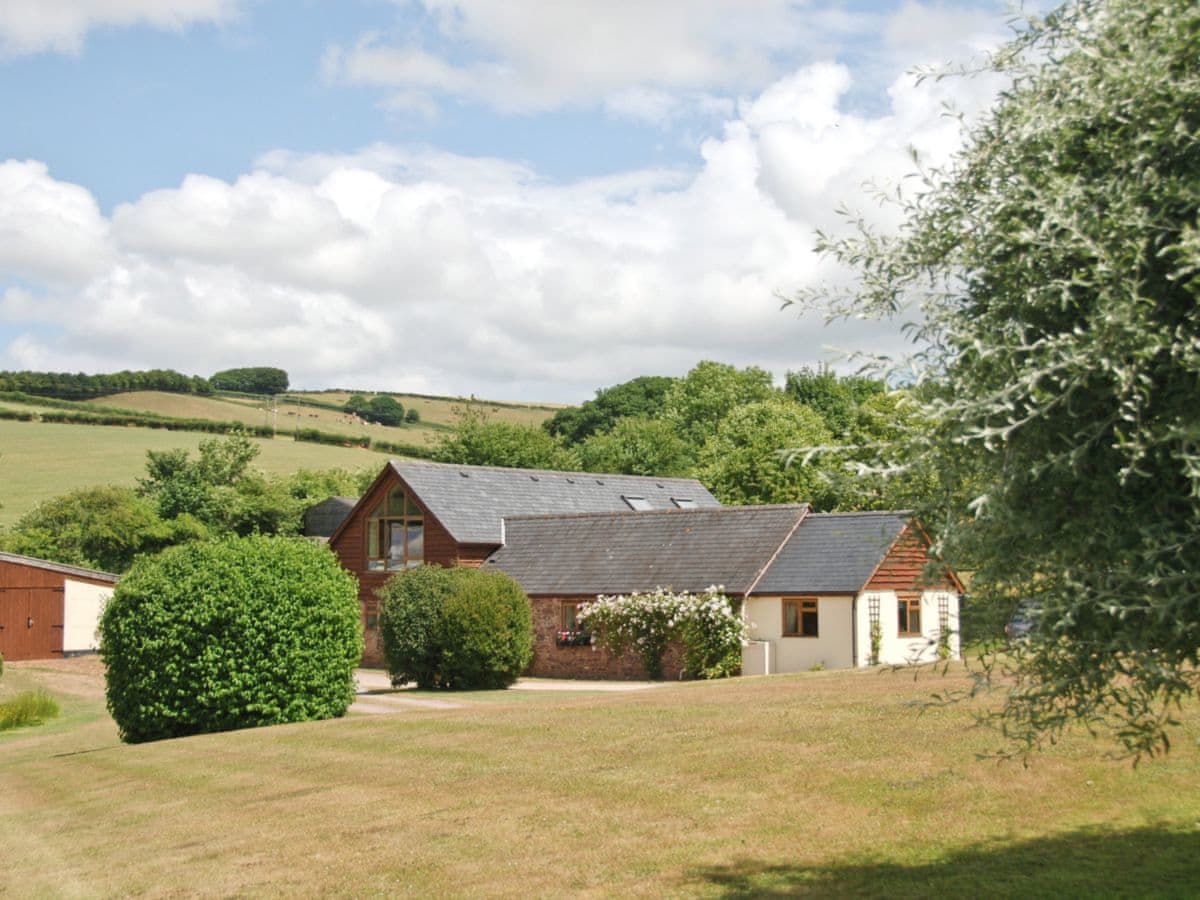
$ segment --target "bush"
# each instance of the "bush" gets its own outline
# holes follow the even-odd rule
[[[676,593],[660,589],[653,592],[611,596],[601,595],[594,601],[583,605],[579,613],[579,623],[595,635],[596,640],[617,657],[632,648],[639,656],[649,678],[659,681],[663,676],[662,658],[671,640],[680,640],[684,649],[686,677],[707,679],[731,676],[740,671],[747,625],[720,587],[713,586],[702,594]]]
[[[446,569],[434,566],[422,566],[394,575],[378,593],[382,601],[381,632],[386,660],[394,684],[413,682],[424,688],[475,689],[508,687],[528,665],[532,657],[532,619],[530,602],[518,585],[506,575],[465,568]]]
[[[44,720],[58,715],[59,709],[57,702],[42,690],[22,693],[0,705],[0,731],[27,725],[41,724]]]
[[[183,545],[139,560],[117,586],[102,615],[100,654],[106,665],[108,706],[126,742],[139,742],[247,727],[341,716],[354,697],[353,672],[362,655],[363,643],[356,583],[327,549],[298,539],[254,536]]]

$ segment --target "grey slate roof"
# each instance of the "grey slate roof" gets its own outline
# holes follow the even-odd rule
[[[333,496],[308,508],[304,515],[304,536],[327,538],[334,533],[358,502],[358,498]]]
[[[482,568],[507,572],[528,594],[570,596],[649,591],[660,587],[683,591],[702,591],[712,585],[722,585],[731,594],[745,594],[809,509],[802,504],[784,506],[722,507],[700,510],[652,511],[633,513],[508,518],[505,522],[506,543],[489,557]]]
[[[695,479],[664,478],[487,467],[392,460],[390,466],[409,485],[422,502],[460,544],[501,544],[504,540],[501,520],[507,516],[548,515],[607,512],[629,512],[631,508],[623,496],[644,498],[654,510],[676,509],[673,499],[692,500],[700,508],[720,508],[720,503]]]
[[[755,589],[758,594],[806,592],[856,593],[862,589],[910,519],[910,512],[877,512],[812,514],[806,518],[772,564]]]
[[[0,552],[0,562],[22,565],[49,571],[69,576],[73,576],[111,583],[116,583],[119,579],[118,575],[102,571],[70,565],[4,552]]]

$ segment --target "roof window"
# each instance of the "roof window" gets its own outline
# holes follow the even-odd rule
[[[686,498],[671,498],[674,505],[680,509],[690,509],[696,507],[696,502],[694,499]]]
[[[622,498],[631,509],[638,511],[647,511],[653,508],[651,504],[645,497],[635,496],[625,496],[624,494]]]

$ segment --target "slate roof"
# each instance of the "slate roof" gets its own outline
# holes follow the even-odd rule
[[[702,484],[694,479],[664,478],[489,467],[392,460],[390,466],[408,484],[420,500],[460,544],[500,544],[505,540],[501,520],[512,516],[631,512],[631,507],[622,497],[643,497],[653,510],[677,509],[673,500],[692,500],[698,508],[720,508],[720,504]]]
[[[721,585],[731,594],[745,594],[806,514],[807,504],[780,506],[764,506],[536,517],[510,517],[505,520],[506,543],[487,559],[482,568],[507,572],[531,595],[575,596],[653,590],[660,587],[681,591],[702,591],[712,585]]]
[[[118,575],[102,571],[70,565],[4,552],[0,552],[0,562],[22,565],[49,571],[65,575],[91,579],[115,584],[119,579]]]
[[[304,515],[304,535],[310,537],[328,538],[335,532],[358,502],[358,498],[334,496],[307,509]]]
[[[805,592],[857,593],[864,587],[911,517],[910,512],[872,512],[813,514],[807,517],[778,555],[755,589],[758,594]]]

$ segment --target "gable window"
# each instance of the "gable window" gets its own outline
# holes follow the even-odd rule
[[[645,497],[635,496],[623,496],[622,498],[630,508],[636,511],[647,511],[652,509],[652,505]]]
[[[424,562],[424,525],[422,511],[400,485],[396,485],[389,492],[369,513],[366,525],[367,530],[366,541],[367,571],[393,571],[420,565]]]
[[[900,598],[898,602],[898,633],[902,636],[919,636],[921,632],[921,619],[920,598]]]
[[[819,637],[819,604],[816,598],[783,599],[783,628],[782,635],[786,637]]]

